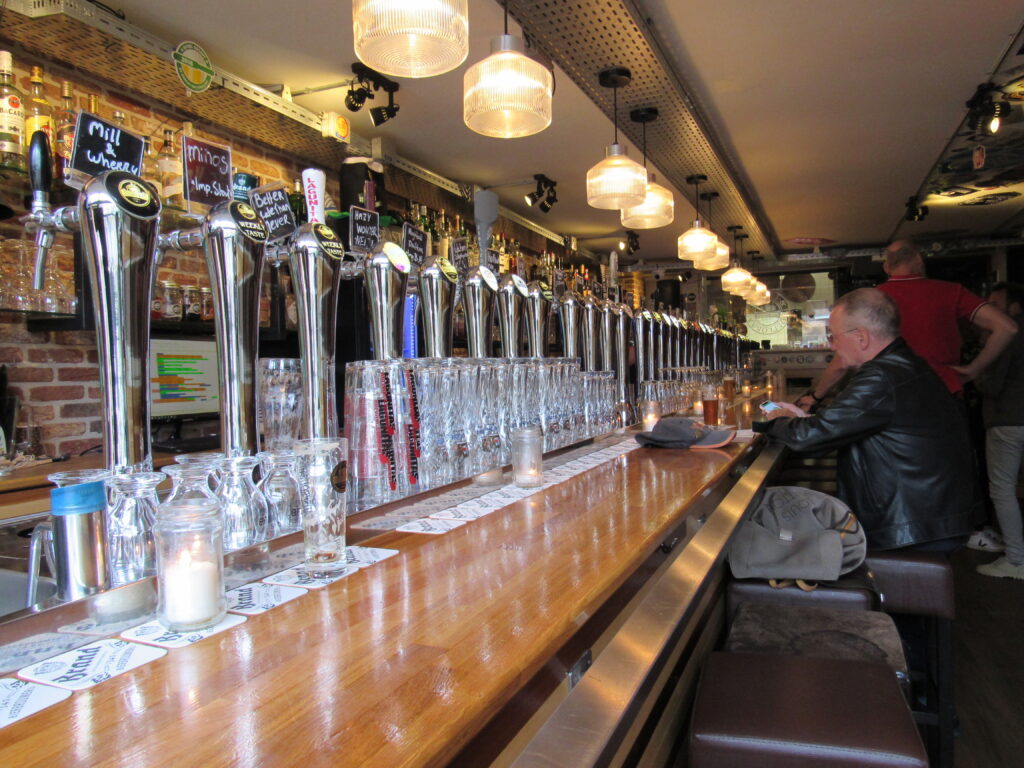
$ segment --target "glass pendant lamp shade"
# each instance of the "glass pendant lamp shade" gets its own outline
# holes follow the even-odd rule
[[[414,78],[422,78],[442,74],[458,67],[468,55],[468,0],[353,0],[353,28],[356,56],[367,66],[385,75]]]
[[[701,226],[700,221],[696,220],[692,228],[683,233],[677,240],[679,260],[691,260],[696,268],[700,269],[702,263],[715,257],[717,248],[718,239],[714,232]]]
[[[621,223],[624,227],[636,229],[651,229],[665,226],[672,223],[674,216],[674,198],[670,190],[656,183],[652,174],[651,179],[646,186],[646,195],[644,201],[638,206],[621,210]]]
[[[728,267],[730,262],[730,256],[728,246],[716,237],[715,252],[712,256],[705,258],[699,266],[695,261],[695,268],[706,271],[716,271]]]
[[[550,71],[540,63],[524,54],[522,41],[514,36],[505,34],[493,39],[491,55],[471,66],[464,74],[464,123],[474,132],[494,138],[516,138],[536,134],[549,126],[552,120],[552,101],[553,79]]]
[[[737,264],[732,267],[721,276],[721,281],[722,289],[727,292],[734,295],[743,295],[750,284],[751,276],[749,272]]]
[[[594,208],[611,210],[632,208],[641,205],[646,198],[647,180],[647,172],[642,165],[628,158],[622,145],[615,143],[607,148],[606,157],[588,171],[586,182],[588,204]]]

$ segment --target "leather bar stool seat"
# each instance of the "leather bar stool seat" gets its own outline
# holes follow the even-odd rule
[[[927,767],[927,757],[908,708],[890,669],[884,664],[796,656],[713,653],[703,671],[694,708],[689,739],[689,768],[902,768]]]
[[[868,588],[839,588],[820,585],[812,591],[807,592],[793,586],[780,589],[774,588],[764,579],[732,579],[728,584],[726,590],[726,601],[727,621],[731,623],[740,605],[744,603],[760,603],[784,606],[811,606],[824,608],[866,611],[873,609],[877,596]]]

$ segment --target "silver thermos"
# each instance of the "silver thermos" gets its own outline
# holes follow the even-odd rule
[[[501,356],[505,358],[516,358],[521,356],[519,350],[523,310],[523,306],[527,296],[527,286],[524,280],[517,274],[505,274],[500,278],[497,293],[497,304],[499,324],[499,337],[501,348]]]
[[[528,355],[535,358],[546,357],[548,352],[549,320],[551,313],[551,307],[553,295],[548,285],[542,281],[531,281],[527,287],[526,307],[525,318]]]
[[[419,270],[419,292],[424,335],[426,357],[437,358],[451,357],[453,344],[453,326],[455,303],[458,284],[458,272],[447,258],[440,256],[426,260]]]
[[[482,265],[470,269],[465,279],[463,294],[463,303],[465,316],[468,352],[470,357],[492,357],[492,335],[494,304],[494,295],[498,289],[498,283],[493,272],[487,267]]]
[[[51,500],[53,555],[58,598],[62,601],[73,601],[102,591],[110,587],[107,565],[104,514],[106,495],[104,482],[94,482],[51,489]]]
[[[395,243],[383,242],[375,252],[367,256],[364,266],[364,285],[366,290],[370,314],[372,343],[374,360],[386,360],[402,357],[404,326],[405,299],[411,264],[405,251]]]

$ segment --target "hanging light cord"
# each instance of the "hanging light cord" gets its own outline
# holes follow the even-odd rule
[[[698,226],[700,223],[700,214],[699,207],[700,195],[699,191],[700,179],[695,178],[693,183],[695,187],[695,205],[696,219]]]
[[[613,85],[613,114],[614,136],[614,144],[618,144],[617,121],[617,93],[618,87]]]
[[[505,0],[504,5],[504,34],[508,36],[508,0]]]
[[[646,122],[641,123],[642,127],[642,136],[644,167],[645,171],[647,168],[647,163],[646,140]]]

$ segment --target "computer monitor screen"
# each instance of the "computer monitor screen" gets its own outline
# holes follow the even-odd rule
[[[153,419],[207,415],[219,413],[218,370],[215,340],[176,339],[160,338],[151,340],[150,353],[151,399],[151,415]]]

